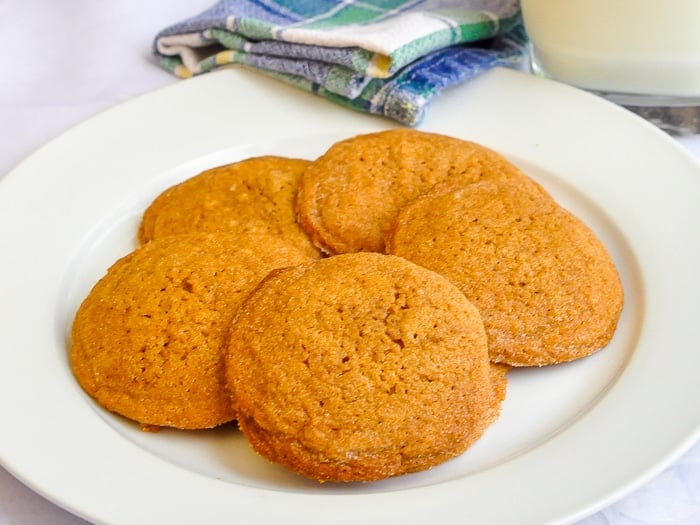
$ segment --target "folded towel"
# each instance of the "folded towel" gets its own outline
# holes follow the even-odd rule
[[[200,14],[165,29],[156,36],[153,50],[163,67],[184,78],[233,64],[246,65],[356,110],[382,115],[410,126],[419,124],[431,99],[443,89],[466,80],[494,66],[515,66],[523,59],[525,36],[521,26],[518,0],[222,0]]]

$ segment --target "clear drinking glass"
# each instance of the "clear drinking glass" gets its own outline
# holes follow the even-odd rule
[[[531,42],[531,66],[535,73],[597,93],[640,114],[674,135],[700,134],[700,0],[520,0],[525,27]]]

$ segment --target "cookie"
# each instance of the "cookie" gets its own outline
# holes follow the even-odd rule
[[[223,231],[233,233],[268,233],[276,235],[294,244],[312,258],[321,254],[297,223],[294,205],[299,179],[304,168],[310,163],[306,160],[272,156],[250,158],[234,163],[210,169],[166,190],[155,199],[143,214],[138,234],[141,243],[168,235],[199,231],[210,232]]]
[[[573,360],[589,355],[607,345],[614,334],[624,303],[622,284],[613,260],[593,231],[549,197],[543,197],[517,184],[501,181],[482,181],[458,188],[435,190],[416,199],[405,207],[398,216],[388,243],[388,252],[408,259],[442,274],[452,281],[480,311],[487,333],[491,360],[515,366],[549,365]]]
[[[310,164],[303,174],[297,199],[298,220],[317,246],[329,254],[348,253],[362,251],[383,252],[386,235],[400,209],[409,201],[432,188],[436,183],[446,181],[467,183],[483,179],[516,179],[527,185],[539,186],[498,153],[475,143],[447,136],[410,129],[395,129],[387,131],[356,136],[336,143]]]
[[[508,381],[507,374],[512,367],[501,363],[491,363],[490,368],[490,378],[492,387],[490,401],[486,415],[483,419],[483,426],[484,430],[497,420],[500,416],[502,404],[506,397]]]
[[[401,258],[374,253],[355,253],[335,256],[272,272],[241,306],[232,325],[226,360],[227,379],[242,430],[257,453],[314,480],[343,482],[376,480],[429,468],[464,452],[483,432],[496,415],[504,390],[504,375],[492,369],[488,357],[485,332],[478,312],[446,278]]]
[[[308,257],[277,237],[263,235],[235,236],[219,233],[194,233],[160,238],[150,242],[115,262],[93,288],[78,309],[72,327],[70,362],[76,378],[85,391],[107,409],[141,423],[143,427],[162,426],[190,429],[213,427],[236,418],[224,386],[224,366],[222,346],[226,332],[236,310],[245,297],[269,271],[275,268],[307,261]]]

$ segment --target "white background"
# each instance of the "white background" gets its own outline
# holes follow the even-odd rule
[[[134,0],[0,0],[0,179],[24,158],[51,139],[81,121],[105,109],[138,95],[179,81],[156,65],[151,56],[152,39],[159,30],[209,7],[213,0],[150,0],[146,2]],[[700,525],[700,442],[656,477],[622,500],[583,521],[579,525]],[[73,525],[86,523],[33,492],[0,467],[0,525],[40,524]],[[679,140],[700,160],[700,136]]]

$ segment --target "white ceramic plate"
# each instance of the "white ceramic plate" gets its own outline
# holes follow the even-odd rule
[[[136,426],[97,407],[74,382],[66,359],[69,328],[76,307],[113,260],[135,247],[135,233],[141,211],[162,189],[209,166],[266,153],[313,158],[338,139],[391,126],[386,120],[360,115],[245,70],[226,70],[187,81],[131,101],[83,123],[36,152],[0,183],[0,421],[0,462],[26,484],[67,509],[90,520],[115,524],[255,522],[266,520],[295,524],[358,523],[438,523],[539,524],[568,522],[582,517],[617,499],[653,475],[691,445],[700,435],[699,279],[700,167],[675,142],[633,115],[583,92],[512,71],[497,70],[439,96],[422,128],[475,140],[503,153],[547,187],[558,200],[585,220],[605,242],[621,270],[627,304],[612,344],[594,356],[558,367],[512,371],[501,417],[465,455],[426,472],[370,484],[317,485],[255,456],[232,425],[212,431],[141,433]]]

